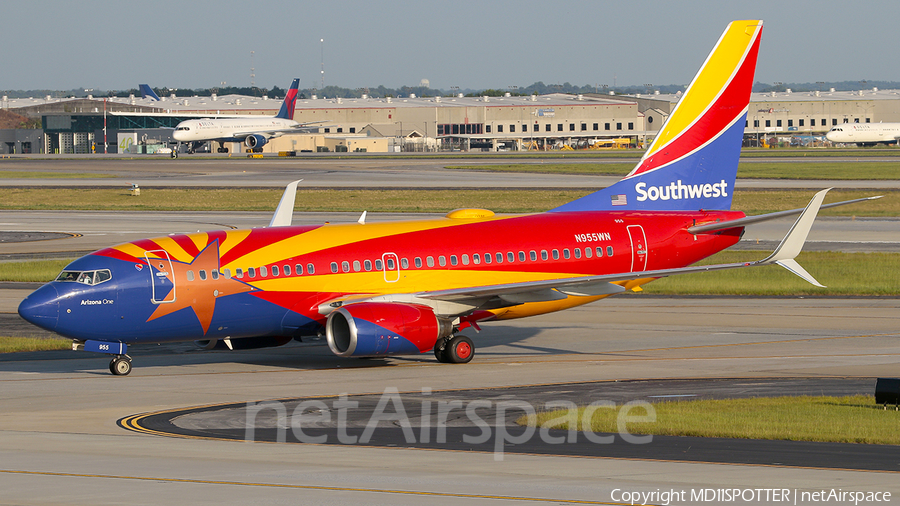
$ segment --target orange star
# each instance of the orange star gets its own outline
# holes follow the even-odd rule
[[[193,259],[190,264],[175,261],[171,261],[172,271],[165,277],[175,285],[175,301],[168,303],[160,303],[154,312],[147,321],[162,317],[188,307],[191,307],[198,319],[205,335],[211,323],[215,308],[217,298],[229,295],[252,291],[252,287],[237,280],[226,277],[219,272],[217,280],[212,278],[212,271],[219,271],[220,260],[218,239],[211,243]],[[198,273],[203,269],[206,273],[206,279],[201,279]],[[188,281],[187,271],[193,271],[193,281]]]

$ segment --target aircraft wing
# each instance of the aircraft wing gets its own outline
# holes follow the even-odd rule
[[[805,208],[800,208],[789,210],[755,216],[751,216],[738,219],[698,225],[688,228],[688,232],[695,234],[705,233],[720,230],[739,227],[770,220],[799,214],[803,212]],[[873,196],[862,198],[821,205],[820,208],[824,209],[871,200],[882,198],[884,196]]]
[[[794,260],[802,249],[828,188],[817,193],[806,207],[783,240],[771,255],[760,261],[684,267],[679,268],[609,274],[495,285],[460,288],[422,292],[415,294],[417,298],[463,303],[467,301],[476,302],[491,297],[498,297],[507,302],[516,303],[546,301],[562,299],[569,295],[584,296],[608,295],[626,290],[618,282],[643,278],[658,278],[681,274],[713,271],[773,264],[778,264],[816,286],[823,287]],[[731,228],[738,225],[733,224],[725,228]]]

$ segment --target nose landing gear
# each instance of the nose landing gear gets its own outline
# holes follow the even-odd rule
[[[129,374],[132,369],[131,358],[127,355],[117,355],[112,358],[109,365],[109,369],[112,374],[124,376]]]

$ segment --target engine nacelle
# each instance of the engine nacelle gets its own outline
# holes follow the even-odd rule
[[[231,346],[223,339],[201,340],[194,341],[196,345],[205,350],[246,350],[281,346],[290,342],[293,337],[285,336],[268,336],[264,337],[253,337],[229,339]]]
[[[452,326],[449,321],[438,318],[430,307],[416,304],[371,302],[364,302],[341,307],[329,314],[326,324],[326,336],[329,347],[334,354],[343,357],[406,355],[420,354],[432,350],[438,339],[451,335]]]
[[[244,142],[247,147],[251,149],[255,149],[260,148],[266,144],[267,140],[264,136],[257,134],[253,134],[246,137]]]

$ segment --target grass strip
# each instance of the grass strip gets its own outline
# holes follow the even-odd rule
[[[564,189],[542,190],[520,189],[496,190],[487,189],[445,190],[406,189],[367,190],[343,189],[300,189],[297,194],[295,212],[428,212],[445,213],[453,209],[470,207],[487,208],[499,213],[543,212],[590,193],[591,189]],[[19,210],[167,211],[260,211],[273,212],[282,194],[281,189],[219,189],[145,188],[139,197],[131,197],[127,189],[98,188],[94,189],[0,188],[0,209]],[[755,214],[804,207],[813,195],[812,190],[787,190],[783,191],[740,191],[735,194],[733,208],[749,214]],[[900,191],[852,191],[834,190],[828,194],[827,203],[881,194],[888,196],[884,199],[821,211],[821,216],[900,216]]]
[[[706,437],[878,444],[900,445],[900,413],[892,409],[884,410],[874,402],[874,397],[866,395],[840,397],[810,396],[713,400],[667,401],[652,404],[656,421],[626,423],[628,433],[639,434]],[[590,419],[590,430],[597,432],[615,433],[619,431],[617,416],[619,409],[595,409]],[[563,410],[538,413],[536,425],[564,429],[569,428],[566,418],[570,413]],[[577,414],[578,430],[586,430],[582,421],[586,408],[579,408]],[[638,417],[648,414],[646,408],[636,407],[630,410],[629,415]],[[527,416],[517,421],[521,424],[527,423]]]
[[[896,162],[869,161],[845,162],[818,162],[740,162],[737,177],[748,179],[834,180],[892,180],[900,177],[900,169]],[[634,168],[634,163],[543,163],[541,164],[449,165],[444,168],[450,169],[529,173],[610,175],[623,177]]]
[[[645,293],[669,295],[760,295],[771,296],[842,295],[891,296],[900,295],[900,253],[855,253],[807,251],[800,254],[796,260],[826,288],[817,288],[777,265],[682,275],[659,279],[643,286]],[[703,260],[697,264],[728,263],[759,260],[769,255],[769,251],[736,251],[726,250]]]
[[[46,260],[33,260],[17,262],[0,262],[0,281],[15,282],[47,282],[56,278],[63,268],[70,263],[73,259],[48,259]]]
[[[64,338],[41,338],[19,337],[10,337],[0,336],[0,353],[30,352],[35,351],[62,350],[71,349],[71,341]]]
[[[657,280],[644,286],[645,293],[667,295],[746,295],[791,296],[822,295],[895,296],[900,294],[900,254],[889,253],[803,252],[797,260],[827,288],[814,287],[778,266],[772,266],[682,275]],[[47,282],[54,279],[71,260],[59,259],[0,263],[0,281]],[[769,252],[757,251],[725,251],[703,261],[702,264],[739,262],[757,260],[766,257]]]

